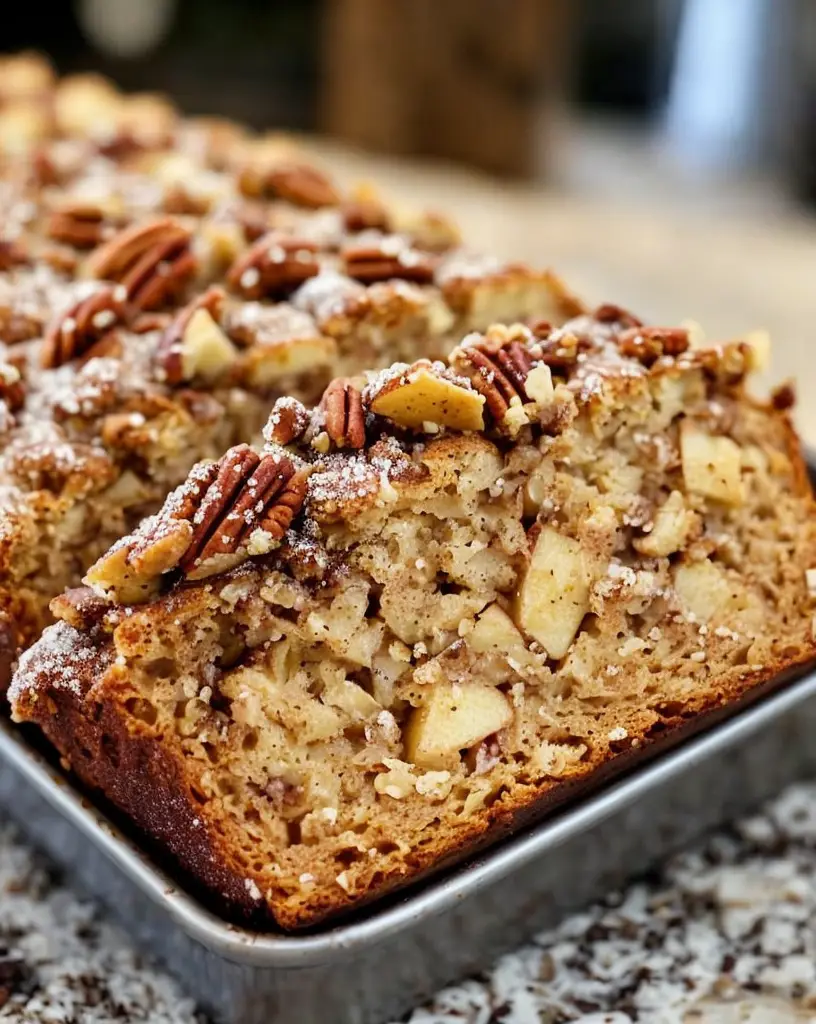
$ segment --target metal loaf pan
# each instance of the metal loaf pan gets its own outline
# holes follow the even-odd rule
[[[709,828],[745,810],[816,768],[816,672],[812,672],[703,732],[627,772],[598,791],[445,874],[370,909],[347,922],[310,935],[255,934],[219,920],[183,890],[27,742],[24,732],[0,720],[0,802],[27,833],[116,914],[135,938],[184,983],[200,1003],[226,1024],[382,1024],[399,1016],[445,984],[488,966],[497,956],[639,872]]]

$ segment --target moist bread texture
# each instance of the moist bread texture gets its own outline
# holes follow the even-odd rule
[[[758,340],[707,347],[685,329],[651,328],[617,306],[606,306],[559,326],[498,326],[466,337],[444,361],[421,360],[330,383],[316,408],[288,398],[274,404],[262,447],[234,446],[215,463],[199,465],[161,508],[88,568],[84,584],[52,602],[56,622],[22,658],[9,694],[16,720],[37,722],[81,779],[104,792],[230,917],[292,929],[314,924],[413,880],[577,793],[681,728],[694,727],[777,684],[813,660],[814,508],[805,466],[789,417],[789,389],[762,403],[747,394],[746,377],[762,357]]]
[[[279,135],[257,137],[222,121],[183,118],[160,96],[123,96],[106,80],[85,74],[58,80],[44,61],[31,54],[0,61],[0,653],[0,691],[16,658],[51,620],[47,603],[64,589],[79,583],[84,568],[158,506],[199,460],[218,458],[230,445],[259,438],[275,397],[286,394],[311,404],[335,376],[446,353],[465,330],[486,328],[494,319],[544,317],[559,323],[581,308],[552,274],[473,254],[462,247],[453,224],[438,214],[403,211],[384,201],[370,186],[341,188],[292,140]]]

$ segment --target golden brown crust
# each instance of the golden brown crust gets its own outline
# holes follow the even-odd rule
[[[633,769],[659,753],[791,682],[815,659],[812,650],[729,681],[717,698],[690,703],[681,713],[667,714],[628,746],[603,759],[584,762],[580,775],[564,781],[548,780],[501,797],[470,827],[449,835],[440,830],[414,850],[409,861],[382,872],[368,891],[347,893],[337,887],[319,890],[309,902],[275,901],[275,893],[269,894],[268,903],[259,903],[246,884],[245,867],[234,862],[234,851],[226,837],[208,826],[185,766],[149,724],[123,712],[121,703],[108,697],[96,700],[92,687],[110,654],[104,643],[90,647],[91,657],[74,659],[77,688],[54,687],[48,675],[27,714],[36,721],[82,782],[111,800],[139,828],[143,840],[161,856],[169,853],[184,882],[227,918],[259,927],[278,926],[288,930],[306,929],[453,865],[504,838],[522,826],[539,821],[568,802],[587,795],[622,772]],[[76,632],[65,642],[81,652],[88,639]]]

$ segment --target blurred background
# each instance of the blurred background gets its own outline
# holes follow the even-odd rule
[[[593,298],[613,297],[656,319],[696,318],[719,337],[759,325],[771,328],[778,339],[776,375],[795,375],[809,389],[808,341],[816,306],[816,0],[229,0],[56,0],[18,6],[2,28],[1,49],[40,48],[62,72],[96,70],[111,76],[123,89],[166,91],[185,112],[219,114],[245,121],[257,129],[282,128],[316,134],[315,146],[340,172],[384,182],[387,192],[452,210],[474,243],[506,255],[553,265]]]

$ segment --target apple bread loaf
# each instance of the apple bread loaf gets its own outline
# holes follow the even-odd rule
[[[495,326],[466,338],[443,363],[423,360],[332,382],[314,409],[289,398],[276,402],[260,449],[238,444],[216,461],[200,463],[162,508],[90,566],[83,583],[51,604],[57,620],[22,658],[10,691],[15,720],[36,722],[83,781],[104,794],[226,914],[261,926],[304,927],[407,883],[590,786],[633,759],[781,683],[814,658],[812,589],[816,565],[816,518],[805,466],[788,414],[789,388],[763,403],[747,394],[745,378],[760,358],[757,344],[693,347],[687,330],[651,328],[617,307],[606,306],[558,327]]]
[[[56,79],[42,59],[25,55],[0,61],[0,158],[0,672],[1,692],[14,658],[49,622],[49,599],[79,581],[86,566],[157,507],[200,459],[219,457],[229,445],[258,438],[275,398],[285,393],[311,404],[334,376],[447,353],[463,330],[486,327],[494,318],[546,318],[560,323],[581,308],[552,274],[471,254],[460,247],[454,226],[444,216],[401,212],[368,189],[344,191],[290,140],[279,136],[253,137],[235,125],[182,118],[161,97],[123,96],[97,75]]]

